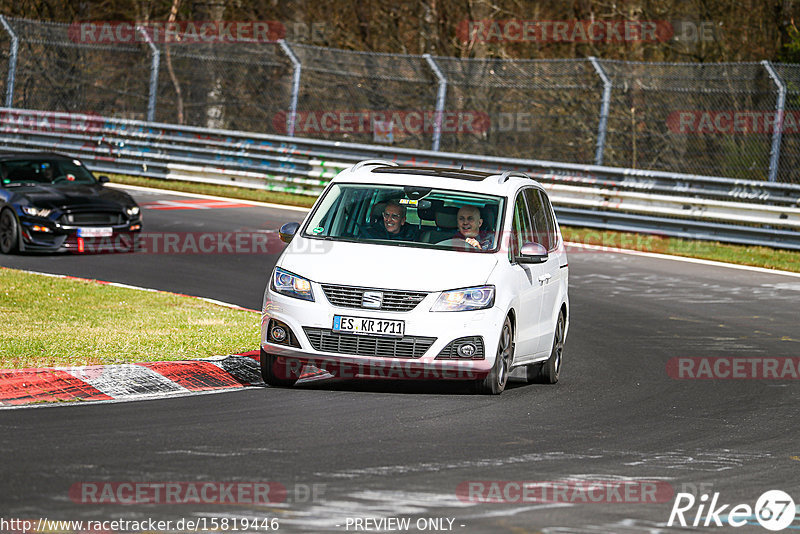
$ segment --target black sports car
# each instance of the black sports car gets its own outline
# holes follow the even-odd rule
[[[141,231],[142,222],[140,208],[129,194],[103,186],[110,180],[105,176],[95,177],[80,161],[69,156],[53,153],[0,153],[0,252],[5,254],[17,251],[69,251],[83,252],[132,249],[135,235]]]

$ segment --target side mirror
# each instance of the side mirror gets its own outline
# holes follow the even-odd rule
[[[279,230],[279,238],[285,243],[290,243],[299,228],[300,224],[296,222],[289,222],[281,226]]]
[[[109,177],[105,175],[102,175],[98,177],[98,182],[101,184],[105,184],[110,182],[110,181]]]
[[[540,243],[528,242],[521,247],[520,253],[516,260],[519,263],[543,263],[547,261],[548,257],[547,250]]]

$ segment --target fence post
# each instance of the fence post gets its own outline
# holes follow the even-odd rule
[[[596,72],[600,77],[604,85],[598,130],[597,142],[595,160],[595,165],[603,165],[604,148],[607,130],[607,123],[609,111],[612,83],[602,67],[596,57],[590,55],[589,59]]]
[[[285,40],[281,38],[278,42],[282,50],[288,57],[294,66],[292,92],[290,107],[290,112],[288,117],[289,121],[287,128],[288,136],[293,137],[295,133],[295,128],[298,98],[300,87],[301,73],[302,65],[298,58]]]
[[[154,122],[155,118],[155,111],[157,99],[157,95],[158,79],[160,63],[160,52],[153,42],[145,29],[141,26],[137,26],[137,30],[141,33],[150,48],[152,53],[148,104],[147,117],[147,122]]]
[[[776,104],[776,116],[773,125],[773,129],[772,144],[770,154],[770,164],[768,180],[775,183],[777,177],[785,110],[786,87],[778,74],[768,60],[762,60],[762,64],[778,88],[778,96]]]
[[[434,121],[434,127],[432,147],[432,151],[439,151],[442,128],[444,108],[447,88],[447,80],[443,73],[430,54],[424,54],[423,56],[430,67],[438,79],[438,87],[436,103],[436,109]]]
[[[0,14],[0,21],[11,38],[11,46],[10,51],[9,64],[5,102],[5,107],[9,108],[13,107],[14,86],[15,82],[16,70],[18,51],[18,45],[19,41],[17,36],[10,25],[7,21],[4,16]]]

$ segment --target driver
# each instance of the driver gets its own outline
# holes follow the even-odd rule
[[[455,237],[463,239],[473,247],[483,250],[492,249],[493,237],[492,233],[480,230],[483,223],[479,209],[475,206],[467,205],[459,209],[457,214],[458,232]]]
[[[367,228],[366,233],[367,237],[375,239],[405,240],[410,241],[416,240],[417,236],[417,229],[412,225],[406,223],[406,208],[394,199],[387,202],[382,215],[382,222],[378,222]]]
[[[54,178],[54,173],[52,164],[47,163],[42,163],[41,168],[42,176],[46,182],[52,182]]]

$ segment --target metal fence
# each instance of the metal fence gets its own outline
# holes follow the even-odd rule
[[[83,42],[67,24],[2,17],[0,33],[0,90],[7,108],[86,113],[117,118],[409,148],[644,169],[800,184],[800,65],[760,63],[696,64],[656,64],[595,59],[541,60],[471,59],[356,52],[283,42],[220,44],[167,44],[145,40],[115,45]]]

